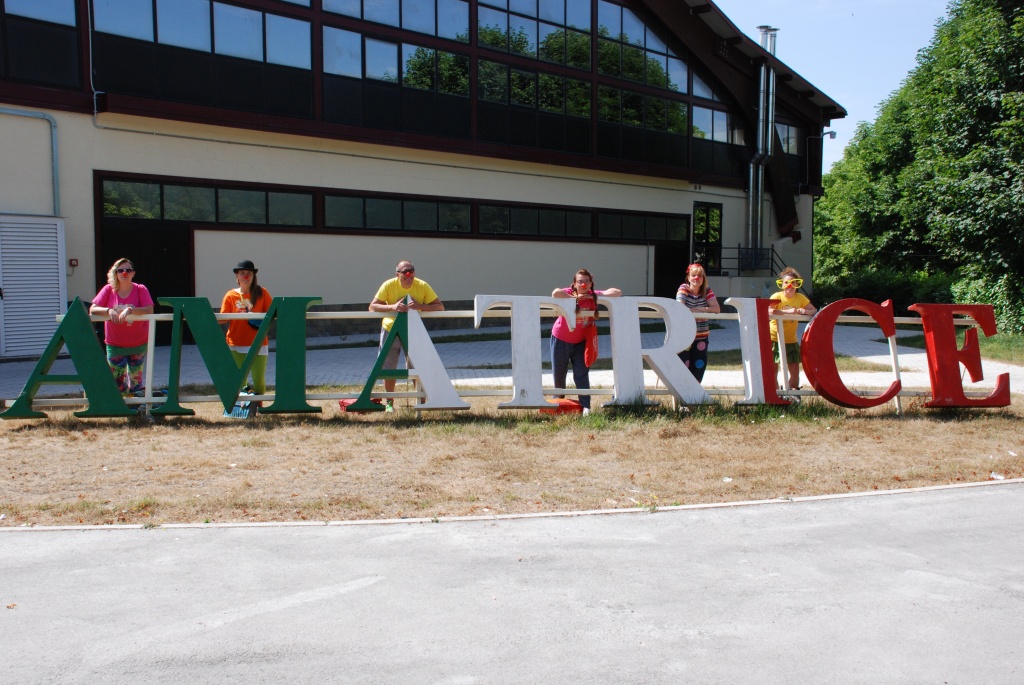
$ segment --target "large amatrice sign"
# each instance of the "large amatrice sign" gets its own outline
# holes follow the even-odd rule
[[[263,340],[276,319],[276,385],[272,403],[261,410],[265,413],[314,413],[322,410],[307,403],[305,323],[308,309],[322,300],[316,297],[275,297],[261,324],[254,344],[240,368],[230,353],[217,318],[206,298],[161,298],[160,303],[173,308],[172,339],[166,398],[151,411],[158,415],[192,415],[194,411],[180,405],[179,386],[183,326],[188,325],[225,410],[236,402]],[[677,400],[690,405],[712,401],[678,356],[695,339],[696,323],[689,309],[674,300],[655,297],[597,298],[609,313],[614,385],[611,406],[649,401],[643,375],[645,362]],[[135,412],[121,397],[84,307],[76,298],[16,401],[0,418],[45,418],[31,406],[41,384],[82,384],[89,408],[74,414],[80,417],[129,417]],[[915,304],[909,308],[918,314],[925,337],[932,397],[925,407],[997,407],[1010,405],[1009,374],[999,375],[994,391],[984,397],[967,397],[959,372],[962,364],[974,383],[983,379],[976,327],[967,328],[963,347],[958,347],[954,317],[970,317],[987,337],[997,333],[992,305]],[[461,410],[470,408],[455,389],[418,312],[399,313],[376,363],[351,410],[382,411],[384,407],[371,401],[372,390],[380,378],[416,378],[424,397],[416,410]],[[844,299],[821,309],[806,328],[801,343],[801,355],[807,379],[822,398],[843,407],[864,408],[882,405],[899,394],[903,386],[898,379],[876,397],[854,393],[840,380],[832,340],[839,316],[852,309],[873,318],[887,338],[895,336],[895,318],[890,302],[879,304],[859,299]],[[551,407],[542,384],[542,361],[539,346],[542,308],[566,317],[571,329],[575,323],[575,312],[565,309],[566,300],[548,297],[476,295],[473,314],[477,328],[488,310],[507,310],[511,319],[513,389],[510,398],[500,408],[526,409]],[[778,392],[768,330],[772,300],[756,298],[729,298],[725,303],[736,308],[740,327],[744,385],[743,404],[789,404]],[[639,312],[653,310],[665,323],[665,338],[659,347],[642,347]],[[382,361],[396,340],[400,340],[415,368],[384,370]],[[77,371],[75,375],[50,375],[50,368],[65,345]]]

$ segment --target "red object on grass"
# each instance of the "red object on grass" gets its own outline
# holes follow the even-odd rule
[[[568,399],[557,399],[558,406],[556,407],[540,409],[540,413],[555,414],[582,414],[583,408],[581,404],[577,401]]]
[[[348,407],[357,401],[354,397],[349,399],[339,399],[339,407],[342,412],[363,413],[369,413],[369,412],[357,410],[349,410]],[[370,401],[379,405],[383,405],[383,401],[378,398],[374,398]]]

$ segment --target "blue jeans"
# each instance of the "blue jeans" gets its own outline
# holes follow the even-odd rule
[[[589,370],[585,363],[585,356],[586,342],[574,343],[565,342],[552,335],[550,339],[551,363],[555,388],[565,388],[568,366],[571,361],[575,387],[579,389],[590,389]],[[582,395],[578,398],[581,405],[585,408],[590,408],[590,395]]]

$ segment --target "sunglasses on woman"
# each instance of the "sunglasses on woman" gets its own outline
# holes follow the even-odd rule
[[[133,268],[119,268],[115,271],[120,274],[128,274],[135,273],[135,269]]]

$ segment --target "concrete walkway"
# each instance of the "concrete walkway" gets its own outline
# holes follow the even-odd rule
[[[361,525],[62,530],[0,529],[0,682],[7,684],[202,683],[428,683],[446,684],[609,683],[841,683],[845,684],[936,683],[1015,685],[1024,681],[1024,535],[1020,527],[1024,483],[1018,482],[871,496],[597,516]]]
[[[508,340],[474,342],[442,343],[436,345],[440,357],[454,383],[460,386],[511,386],[511,373],[507,367],[511,364],[511,345]],[[307,351],[307,385],[362,385],[368,377],[376,358],[376,347],[353,347],[337,349],[311,349]],[[876,341],[882,334],[874,327],[837,326],[834,344],[838,353],[890,366],[891,362],[888,344]],[[904,388],[926,390],[930,387],[924,350],[898,347]],[[975,385],[965,376],[964,385],[967,390],[991,391],[999,374],[1009,373],[1012,392],[1024,392],[1024,367],[985,361],[983,365],[985,379]],[[16,398],[35,367],[34,362],[0,363],[0,398]],[[203,384],[212,382],[196,346],[184,346],[182,353],[181,382]],[[892,379],[892,371],[876,372],[842,372],[842,378],[850,388],[887,388]],[[743,389],[742,372],[717,370],[711,366],[705,375],[704,386],[711,389]],[[719,321],[723,328],[711,332],[711,350],[739,349],[740,344],[736,321]],[[155,350],[154,387],[164,387],[166,382],[170,348],[162,347]],[[591,371],[591,382],[594,387],[612,388],[612,371]],[[80,386],[43,385],[37,397],[77,392]],[[50,373],[73,373],[75,368],[68,358],[54,363]],[[642,335],[645,346],[654,347],[660,344],[664,334],[646,333]],[[602,359],[610,355],[610,342],[607,336],[600,336]],[[478,330],[435,332],[434,337],[478,333]],[[268,365],[268,380],[272,386],[275,370],[275,355],[271,354]],[[309,346],[339,343],[339,338],[309,340]],[[647,387],[655,387],[658,378],[652,371],[645,371]],[[542,359],[548,360],[548,338],[537,342],[542,348]],[[545,373],[543,384],[553,386],[550,373]],[[358,342],[359,336],[353,336],[343,342]],[[487,329],[494,332],[508,329]]]

